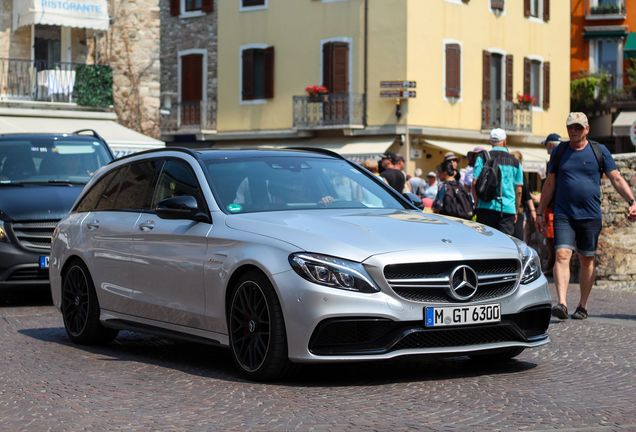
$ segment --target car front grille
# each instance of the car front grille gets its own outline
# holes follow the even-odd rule
[[[31,251],[47,253],[51,249],[51,239],[54,229],[59,221],[55,220],[53,221],[40,221],[14,222],[11,224],[11,228],[20,245],[24,248]]]
[[[8,282],[24,282],[47,281],[49,276],[48,274],[48,270],[42,270],[35,268],[26,268],[22,269],[19,269],[11,273],[7,279]]]
[[[397,264],[389,265],[384,268],[384,275],[392,290],[399,296],[408,300],[420,302],[459,302],[448,295],[447,291],[450,283],[450,275],[455,268],[461,265],[467,265],[475,271],[478,277],[478,287],[477,291],[470,301],[483,301],[503,297],[513,292],[516,288],[520,270],[520,262],[514,258],[504,260],[488,260],[454,261],[426,263]]]
[[[405,349],[438,348],[445,347],[458,347],[462,346],[488,344],[502,342],[521,342],[525,341],[522,335],[511,325],[500,324],[493,326],[485,326],[470,328],[453,328],[425,330],[411,333],[403,338],[391,348],[391,352]]]

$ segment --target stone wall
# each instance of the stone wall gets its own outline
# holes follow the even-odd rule
[[[0,58],[23,59],[27,60],[31,59],[31,33],[30,26],[23,27],[14,33],[12,27],[12,0],[0,0]]]
[[[631,222],[626,219],[627,203],[616,191],[608,180],[604,178],[602,188],[603,196],[602,200],[603,220],[603,227],[599,241],[597,268],[597,285],[614,289],[636,289],[636,222]],[[632,191],[636,191],[636,153],[614,155],[618,169],[631,187]]]

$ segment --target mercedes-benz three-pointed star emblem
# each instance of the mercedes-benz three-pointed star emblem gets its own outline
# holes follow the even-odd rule
[[[477,290],[478,284],[478,277],[475,271],[470,267],[466,265],[462,265],[457,267],[451,272],[449,280],[449,287],[448,294],[454,299],[460,301],[464,301],[468,300],[474,296]]]

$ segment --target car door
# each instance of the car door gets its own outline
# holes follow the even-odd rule
[[[101,308],[107,310],[126,312],[128,308],[128,300],[134,291],[132,284],[132,271],[130,263],[132,249],[133,231],[140,212],[123,209],[117,207],[118,196],[123,188],[127,187],[125,180],[129,170],[128,165],[114,170],[107,174],[95,185],[78,206],[78,211],[91,209],[82,222],[81,227],[83,246],[86,255],[85,259],[97,291]]]
[[[158,176],[150,208],[143,211],[135,228],[132,264],[136,289],[139,293],[139,306],[136,314],[142,317],[188,327],[202,328],[205,308],[204,287],[204,262],[207,252],[207,241],[206,236],[211,228],[211,224],[185,219],[161,219],[151,210],[163,199],[179,196],[194,196],[200,209],[204,212],[208,212],[199,183],[193,169],[187,161],[179,159],[166,159]]]

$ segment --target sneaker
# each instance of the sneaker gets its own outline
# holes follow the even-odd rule
[[[579,305],[571,316],[572,319],[583,320],[588,318],[588,313],[586,309]]]
[[[562,320],[568,319],[568,311],[566,306],[562,304],[557,304],[557,305],[553,307],[551,311],[552,315],[553,316]]]

